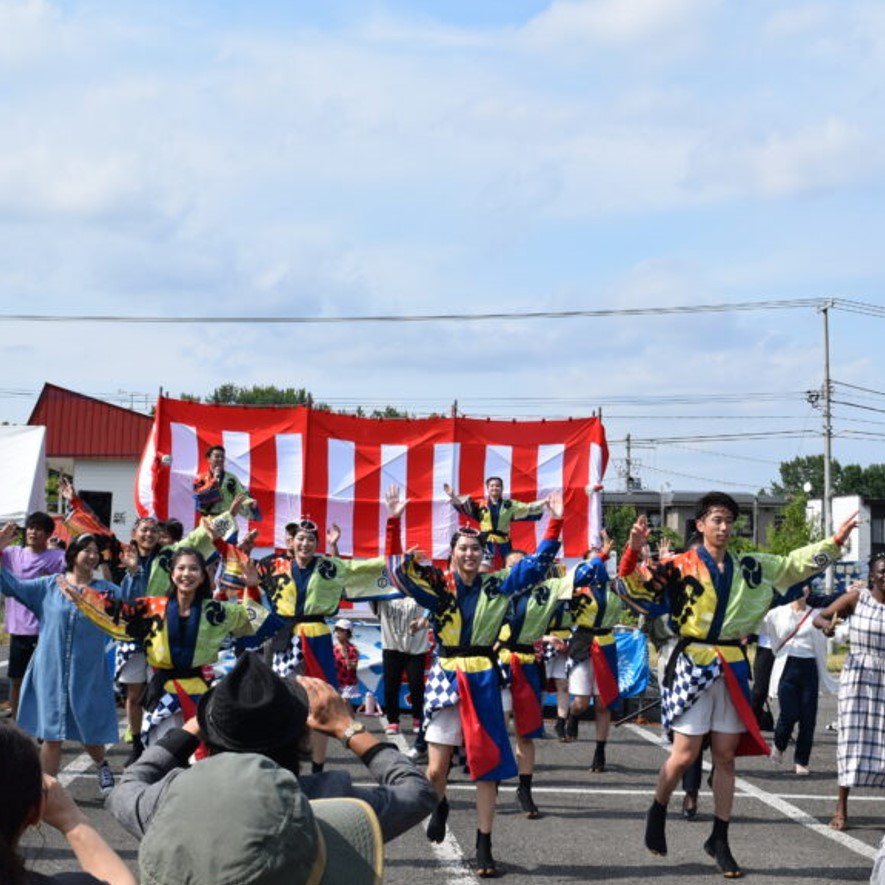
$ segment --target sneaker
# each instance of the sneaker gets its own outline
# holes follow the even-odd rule
[[[798,776],[806,776],[810,775],[810,768],[807,766],[799,764],[795,764],[795,774]]]
[[[770,758],[772,763],[776,765],[781,765],[783,761],[783,751],[779,750],[775,745],[771,745],[771,751]]]
[[[99,790],[102,795],[106,796],[115,788],[115,778],[113,773],[107,762],[103,762],[98,768],[97,775]]]
[[[400,725],[397,723],[390,723],[384,727],[385,734],[391,735],[395,735],[400,733]]]
[[[414,747],[406,751],[404,755],[405,755],[417,764],[425,764],[428,760],[428,754],[426,750],[420,750]]]

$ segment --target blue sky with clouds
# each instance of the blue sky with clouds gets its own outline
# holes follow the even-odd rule
[[[877,2],[730,3],[714,0],[590,0],[586,2],[498,2],[157,3],[0,0],[0,288],[3,314],[334,316],[621,309],[833,297],[882,306],[883,106],[885,6]],[[807,309],[474,323],[295,326],[108,326],[0,321],[0,346],[6,381],[0,388],[0,420],[25,421],[44,380],[94,394],[207,392],[225,381],[307,386],[317,398],[343,407],[389,403],[423,414],[457,401],[468,415],[585,415],[601,403],[615,458],[623,458],[623,439],[765,432],[764,441],[662,443],[640,449],[645,485],[754,491],[775,477],[778,461],[822,450],[820,438],[782,438],[779,431],[817,431],[821,419],[803,397],[822,380],[821,317]],[[882,389],[881,318],[838,309],[831,313],[833,378],[873,390]],[[847,388],[837,409],[835,455],[843,462],[880,462],[885,398]]]

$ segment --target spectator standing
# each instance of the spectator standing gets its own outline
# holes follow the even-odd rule
[[[54,521],[48,514],[38,511],[27,516],[24,531],[24,546],[10,546],[2,551],[2,568],[21,580],[25,580],[61,573],[65,567],[64,551],[49,548],[48,543],[54,529]],[[23,604],[12,598],[6,600],[6,617],[5,628],[10,637],[8,670],[7,674],[10,685],[10,708],[13,719],[17,716],[23,678],[37,645],[40,627],[39,619]]]

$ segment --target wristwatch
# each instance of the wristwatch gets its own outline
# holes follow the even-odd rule
[[[345,748],[349,749],[350,742],[355,735],[366,732],[366,728],[361,722],[353,721],[343,733],[340,739]]]

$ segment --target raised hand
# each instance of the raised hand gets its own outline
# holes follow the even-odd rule
[[[385,493],[385,500],[389,518],[396,518],[400,517],[408,502],[406,498],[401,498],[400,489],[397,485],[390,485]]]
[[[9,521],[0,530],[0,551],[11,544],[18,535],[19,529],[15,522]]]
[[[341,536],[341,529],[337,524],[333,523],[327,528],[326,535],[327,549],[336,546]]]
[[[137,547],[133,544],[123,544],[121,550],[120,564],[130,573],[134,575],[138,570],[139,564]]]
[[[58,483],[58,491],[62,498],[70,503],[75,495],[75,489],[70,479],[64,475],[60,475]]]
[[[641,514],[631,528],[628,541],[629,546],[637,553],[641,554],[644,548],[648,545],[649,531],[647,517]]]
[[[564,514],[564,501],[561,491],[554,491],[549,494],[544,502],[554,519],[562,519]]]
[[[235,496],[232,501],[230,507],[230,512],[232,516],[236,517],[246,501],[247,497],[245,494],[241,493]]]
[[[836,531],[833,536],[834,541],[840,546],[844,546],[850,534],[860,523],[858,510],[845,519]]]

